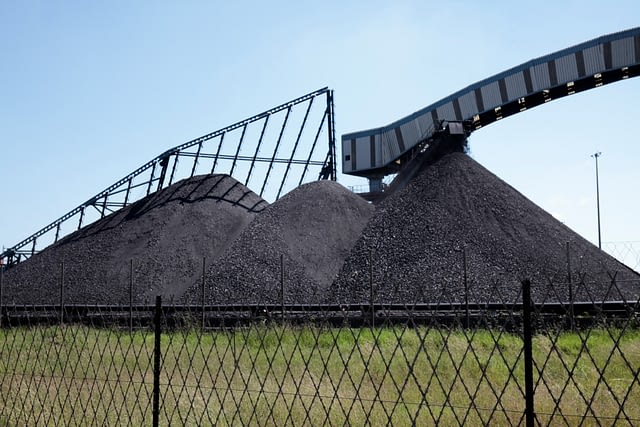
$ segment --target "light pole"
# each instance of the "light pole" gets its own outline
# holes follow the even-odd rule
[[[601,233],[600,214],[599,191],[599,186],[598,163],[598,159],[602,154],[601,152],[597,152],[590,156],[595,158],[596,172],[596,180],[597,212],[598,234],[598,241],[599,249],[601,249]]]

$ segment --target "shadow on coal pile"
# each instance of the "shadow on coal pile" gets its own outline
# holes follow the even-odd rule
[[[216,179],[213,186],[208,185],[210,178],[205,176],[197,177],[187,181],[182,181],[171,187],[172,191],[165,196],[164,192],[160,192],[160,197],[153,197],[146,203],[134,204],[126,216],[126,220],[133,219],[147,213],[153,209],[160,207],[168,203],[175,202],[183,204],[187,203],[189,204],[198,203],[206,199],[230,203],[231,205],[243,208],[251,212],[260,212],[267,206],[264,200],[261,199],[257,201],[250,196],[254,193],[228,175],[215,175]],[[218,189],[223,189],[223,194],[218,194]],[[143,203],[146,199],[141,200]]]
[[[155,209],[161,208],[171,203],[188,204],[199,203],[206,200],[225,202],[253,213],[258,213],[268,206],[267,202],[260,198],[256,200],[254,193],[229,175],[204,175],[181,181],[159,192],[152,194],[109,216],[86,227],[78,233],[74,233],[60,240],[58,244],[62,245],[74,240],[81,239],[119,226],[126,221],[134,220],[147,214]]]
[[[203,257],[213,261],[268,203],[228,175],[205,175],[183,180],[132,204],[70,235],[24,262],[8,270],[5,276],[5,302],[22,304],[58,302],[63,262],[64,271],[65,303],[121,303],[129,301],[130,260],[134,259],[134,302],[147,302],[157,294],[167,298],[180,296],[201,270]]]

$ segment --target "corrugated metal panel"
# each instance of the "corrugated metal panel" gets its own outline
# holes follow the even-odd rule
[[[438,112],[436,107],[435,109],[434,109],[430,111],[431,115],[432,121],[434,124],[438,122],[440,119],[438,116]]]
[[[381,164],[387,164],[391,160],[391,156],[388,144],[384,135],[385,134],[382,134],[378,135],[380,143],[381,153],[380,160]]]
[[[449,102],[437,108],[438,119],[442,120],[456,120],[455,113],[454,111],[452,102]]]
[[[419,134],[416,126],[415,121],[411,121],[401,126],[402,133],[404,138],[405,146],[405,151],[411,148],[418,142],[419,138]]]
[[[613,40],[611,44],[612,50],[612,64],[614,68],[619,68],[633,64],[635,61],[634,43],[633,36],[625,39],[614,41]]]
[[[463,95],[459,98],[459,102],[463,118],[468,119],[474,115],[479,113],[476,103],[475,94],[473,91],[467,93]]]
[[[397,127],[393,130],[396,137],[396,141],[397,141],[400,153],[403,153],[406,149],[404,138],[404,137],[400,128],[401,127]]]
[[[381,135],[376,135],[375,138],[375,148],[376,158],[375,167],[380,167],[384,165],[385,163],[383,160],[383,145],[381,139]]]
[[[462,120],[462,115],[460,106],[459,102],[459,98],[455,98],[453,99],[452,100],[452,104],[454,109],[455,119],[458,120]]]
[[[416,139],[419,139],[421,136],[421,130],[418,122],[418,118],[416,117],[411,121],[416,137]]]
[[[388,163],[391,159],[391,154],[389,149],[389,145],[384,134],[379,134],[380,143],[381,149],[381,153],[380,160],[382,164],[384,164]]]
[[[365,137],[356,139],[356,170],[369,169],[372,167],[371,160],[371,156],[370,141],[369,137]]]
[[[511,101],[524,97],[527,93],[523,74],[521,71],[516,73],[505,77],[505,82],[509,99]]]
[[[415,130],[415,131],[419,138],[421,137],[422,133],[421,127],[419,122],[418,117],[417,117],[412,120]]]
[[[385,141],[385,145],[387,150],[387,156],[386,163],[390,163],[399,155],[396,142],[395,144],[395,136],[393,136],[388,132],[386,132],[382,134],[383,136],[383,140]]]
[[[422,135],[424,131],[424,120],[422,120],[422,116],[417,116],[413,121],[415,125],[418,135]]]
[[[390,145],[394,158],[398,156],[402,153],[399,142],[397,139],[397,135],[394,128],[394,130],[390,130],[387,132],[390,143]]]
[[[433,125],[432,117],[430,112],[427,112],[417,118],[418,123],[420,131],[420,138],[424,138],[426,135],[428,131],[430,131]]]
[[[604,61],[603,48],[601,44],[583,50],[583,54],[585,65],[585,69],[586,75],[592,75],[601,72],[605,67]]]
[[[481,88],[481,91],[483,99],[485,110],[492,109],[502,104],[498,82],[495,81]]]
[[[353,171],[353,169],[351,166],[351,139],[342,139],[342,169],[344,173],[347,173]],[[348,155],[349,160],[346,160]]]
[[[389,157],[387,160],[387,163],[392,161],[400,155],[400,152],[394,131],[392,130],[383,133],[383,139],[388,147]]]
[[[534,91],[540,91],[544,89],[548,89],[550,86],[550,81],[548,67],[547,63],[543,63],[531,67],[531,74],[533,87]]]
[[[556,71],[558,80],[558,84],[565,84],[569,82],[574,81],[579,78],[575,55],[573,53],[562,57],[555,60],[556,66]]]

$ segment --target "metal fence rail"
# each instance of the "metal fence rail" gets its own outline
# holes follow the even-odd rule
[[[117,306],[88,306],[68,305],[3,307],[0,334],[0,425],[343,425],[347,424],[442,425],[568,425],[595,424],[638,425],[640,421],[640,331],[636,314],[640,301],[548,303],[533,298],[536,288],[550,285],[523,281],[518,299],[492,303],[367,304],[317,305],[190,306],[163,304],[159,296],[155,305]]]
[[[519,330],[523,323],[523,302],[516,302],[507,306],[500,302],[476,303],[424,303],[402,304],[398,303],[320,304],[269,304],[191,305],[169,303],[162,306],[162,314],[165,327],[173,331],[196,324],[204,329],[221,329],[232,326],[237,327],[273,321],[284,321],[289,325],[330,325],[338,327],[347,325],[354,327],[368,326],[370,322],[387,325],[404,325],[409,322],[416,325],[431,324],[435,318],[440,325],[455,325],[462,323],[466,328],[486,324],[487,313],[491,313],[491,317],[503,323],[501,327]],[[18,305],[0,306],[0,325],[11,327],[43,325],[48,326],[59,322],[90,327],[145,328],[152,323],[155,313],[155,305],[138,304],[134,305],[81,305],[77,304],[55,305]],[[598,326],[601,317],[605,316],[608,322],[624,322],[634,314],[635,305],[627,301],[574,301],[571,306],[566,302],[531,303],[531,308],[536,313],[538,322],[545,321],[553,322],[572,314],[572,318],[567,320],[584,327]],[[507,318],[513,325],[504,323]]]

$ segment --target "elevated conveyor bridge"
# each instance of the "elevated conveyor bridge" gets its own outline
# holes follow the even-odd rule
[[[470,123],[472,131],[507,117],[560,98],[611,83],[640,75],[640,27],[603,36],[524,63],[471,85],[412,114],[383,127],[349,133],[342,136],[342,169],[344,173],[368,178],[374,192],[384,176],[400,172],[415,156],[416,148],[432,137],[444,122]]]

